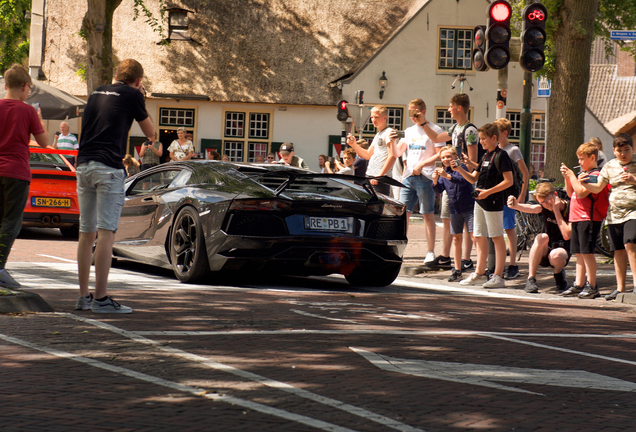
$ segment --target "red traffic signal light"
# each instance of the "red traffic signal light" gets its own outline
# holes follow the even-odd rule
[[[472,58],[474,67],[476,71],[485,71],[489,69],[485,61],[486,39],[486,26],[481,25],[475,27],[473,32],[474,36],[474,48],[472,54]]]
[[[347,107],[348,103],[346,100],[342,100],[338,102],[338,107],[337,105],[338,110],[337,115],[337,120],[345,122],[349,117],[348,109]]]
[[[521,40],[521,52],[519,61],[522,68],[529,72],[536,72],[542,69],[545,63],[545,55],[544,51],[545,47],[546,35],[545,26],[548,14],[545,6],[539,3],[535,3],[525,7],[522,14],[523,18]]]
[[[510,62],[510,55],[509,44],[511,36],[510,21],[512,10],[510,3],[506,0],[495,0],[488,8],[486,36],[485,62],[490,68],[497,69],[502,69]]]

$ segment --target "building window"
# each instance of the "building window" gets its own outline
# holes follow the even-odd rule
[[[188,27],[188,13],[186,10],[178,9],[174,9],[169,11],[169,30],[168,39],[172,41],[173,40],[190,40],[189,32]]]
[[[472,69],[472,50],[473,30],[462,28],[440,28],[439,39],[438,68],[443,69]]]
[[[228,138],[223,143],[223,154],[227,154],[232,162],[253,162],[259,154],[265,157],[269,151],[271,143],[271,123],[272,113],[260,111],[256,112],[229,110],[224,112],[224,138]],[[245,132],[246,122],[247,124],[247,135]]]
[[[511,123],[511,131],[509,137],[510,140],[519,140],[520,136],[521,124],[521,112],[506,112],[506,117]]]
[[[449,132],[451,128],[456,122],[451,117],[450,113],[448,112],[448,108],[440,107],[435,107],[435,124],[444,130]],[[470,123],[472,120],[472,115],[474,109],[470,108],[467,114],[468,120]]]
[[[533,114],[532,119],[532,140],[540,140],[545,141],[545,114]]]
[[[194,126],[194,119],[195,109],[184,109],[164,108],[160,108],[160,126],[181,126],[190,128]]]
[[[387,123],[388,127],[399,130],[404,130],[404,108],[396,107],[387,107]],[[377,129],[373,125],[370,118],[365,125],[363,132],[364,135],[374,135],[377,133]]]

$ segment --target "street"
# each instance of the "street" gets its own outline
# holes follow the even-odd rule
[[[76,244],[44,230],[19,236],[7,267],[26,290],[39,294],[55,309],[54,313],[0,315],[0,431],[224,430],[233,431],[367,431],[532,430],[631,431],[636,412],[636,342],[634,305],[524,294],[522,290],[490,291],[442,284],[428,277],[400,277],[390,288],[354,289],[341,277],[291,278],[262,277],[213,281],[205,285],[181,285],[170,271],[119,261],[111,272],[109,291],[116,300],[135,309],[132,315],[100,315],[73,310],[77,293]]]

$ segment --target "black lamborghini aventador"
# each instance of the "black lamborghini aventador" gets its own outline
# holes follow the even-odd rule
[[[128,179],[125,186],[125,201],[113,249],[114,257],[134,260],[157,266],[171,268],[181,282],[213,282],[212,272],[265,272],[286,275],[314,275],[343,274],[351,285],[384,286],[391,284],[399,273],[406,244],[406,215],[404,205],[386,196],[376,194],[365,178],[319,173],[273,164],[238,164],[215,161],[188,161],[164,164],[144,171]],[[389,179],[384,181],[396,185],[401,184]]]

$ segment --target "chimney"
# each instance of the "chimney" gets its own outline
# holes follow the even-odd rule
[[[632,77],[636,76],[636,63],[633,55],[629,51],[618,50],[617,55],[617,77]]]

